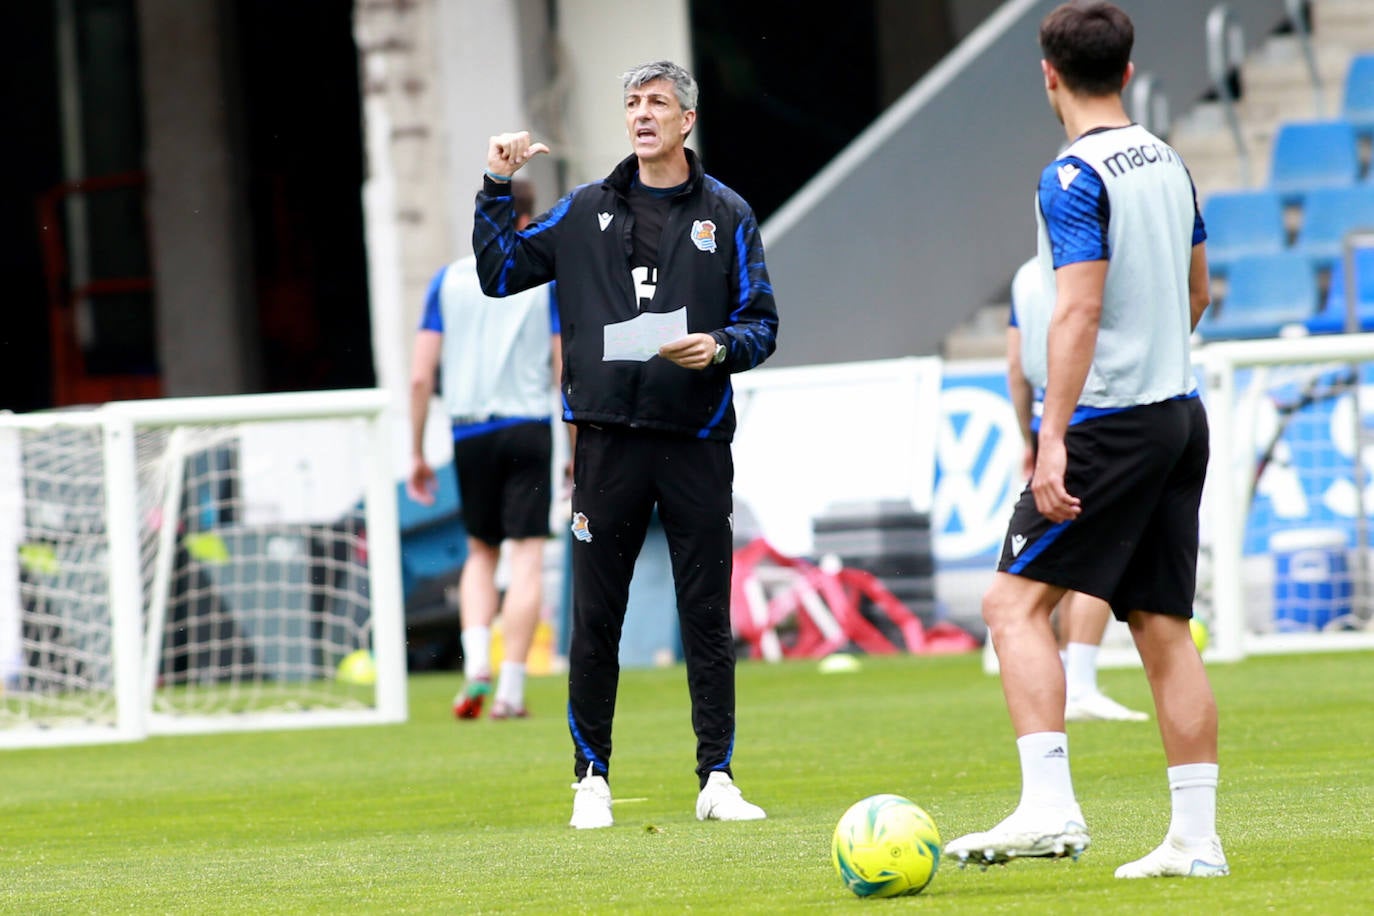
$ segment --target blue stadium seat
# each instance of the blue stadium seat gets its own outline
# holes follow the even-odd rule
[[[1374,230],[1374,183],[1367,183],[1355,186],[1340,188],[1319,188],[1306,193],[1302,207],[1302,222],[1295,244],[1296,249],[1308,257],[1317,269],[1330,269],[1343,254],[1345,237],[1348,232],[1358,229]]]
[[[1355,127],[1357,133],[1367,137],[1374,136],[1374,53],[1367,53],[1356,56],[1351,62],[1345,78],[1341,116]]]
[[[1329,288],[1322,310],[1305,322],[1310,334],[1340,333],[1346,329],[1346,303],[1345,258],[1341,257],[1335,263],[1331,271]],[[1357,314],[1361,331],[1374,331],[1374,248],[1360,248],[1354,252],[1355,263]]]
[[[1321,121],[1286,122],[1280,125],[1273,144],[1269,187],[1279,193],[1287,204],[1301,204],[1306,193],[1314,188],[1347,186],[1357,183],[1360,173],[1359,149],[1355,130],[1351,122],[1336,119]]]
[[[1316,311],[1317,289],[1314,270],[1306,256],[1291,250],[1276,254],[1245,257],[1233,263],[1228,272],[1226,292],[1220,303],[1214,303],[1196,330],[1203,340],[1264,338],[1278,335],[1281,329],[1290,325],[1304,326]]]
[[[1210,272],[1216,276],[1224,276],[1233,262],[1241,257],[1278,253],[1286,247],[1287,239],[1282,200],[1277,192],[1261,189],[1214,193],[1203,204],[1202,213],[1207,233],[1207,255]]]

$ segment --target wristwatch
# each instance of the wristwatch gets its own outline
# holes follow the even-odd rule
[[[721,343],[717,343],[714,354],[711,361],[713,365],[718,365],[724,362],[728,352],[726,345]]]

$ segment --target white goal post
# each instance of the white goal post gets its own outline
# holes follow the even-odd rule
[[[1368,430],[1374,395],[1374,333],[1216,342],[1200,349],[1197,360],[1204,369],[1212,453],[1203,512],[1204,553],[1199,582],[1199,611],[1211,619],[1211,657],[1224,662],[1255,654],[1374,648],[1369,523],[1374,507],[1374,448]]]
[[[404,622],[389,398],[382,390],[356,390],[116,402],[93,408],[0,416],[0,748],[138,740],[148,735],[399,722],[407,718]]]

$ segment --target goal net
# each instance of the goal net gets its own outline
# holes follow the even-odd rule
[[[400,721],[406,717],[403,631],[395,495],[387,460],[386,397],[379,391],[354,391],[113,403],[96,409],[0,416],[0,748],[135,739],[151,734]]]
[[[1373,648],[1370,523],[1374,508],[1374,446],[1369,427],[1374,415],[1374,334],[1340,335],[1213,343],[1199,351],[1212,436],[1212,456],[1203,508],[1203,554],[1200,561],[1198,612],[1211,626],[1211,656],[1227,661],[1258,653]]]

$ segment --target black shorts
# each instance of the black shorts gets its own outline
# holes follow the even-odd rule
[[[503,540],[548,536],[551,492],[552,430],[549,422],[523,422],[479,435],[455,440],[454,455],[461,505],[461,515],[468,534],[492,546],[498,546]]]
[[[1086,420],[1070,427],[1066,439],[1068,462],[1065,483],[1068,493],[1081,499],[1081,516],[1069,522],[1052,523],[1038,512],[1028,484],[1014,508],[997,570],[1096,596],[1110,603],[1116,618],[1123,620],[1134,609],[1191,618],[1196,582],[1199,508],[1209,455],[1208,422],[1200,397],[1164,401]]]

